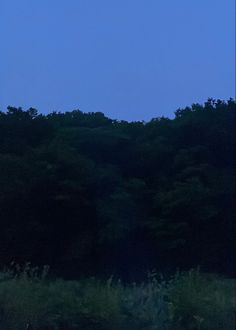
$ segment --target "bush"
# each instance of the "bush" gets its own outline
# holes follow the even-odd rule
[[[69,281],[59,280],[49,281],[46,276],[46,270],[40,271],[27,265],[25,268],[12,271],[7,271],[0,273],[0,330],[24,330],[30,324],[34,330],[142,330],[219,329],[231,330],[235,329],[235,280],[222,279],[214,275],[202,274],[198,271],[191,271],[187,273],[177,274],[171,279],[167,281],[155,275],[148,278],[147,283],[124,285],[119,281],[113,282],[112,278],[105,282],[94,278],[77,281]]]
[[[170,288],[169,294],[170,296],[170,308],[173,324],[175,325],[175,329],[183,329],[232,330],[236,328],[235,315],[236,310],[235,293],[236,293],[235,280],[231,279],[224,279],[212,274],[203,274],[196,270],[192,270],[187,273],[177,274],[174,279]]]

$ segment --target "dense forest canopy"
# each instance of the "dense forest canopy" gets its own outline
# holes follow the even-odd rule
[[[102,113],[84,113],[79,110],[62,113],[55,112],[45,115],[32,108],[25,111],[20,108],[8,107],[7,112],[0,112],[0,260],[1,266],[8,264],[13,260],[20,263],[29,261],[35,264],[49,264],[52,268],[66,275],[76,274],[113,273],[143,272],[148,269],[171,270],[177,267],[187,268],[199,265],[206,270],[230,273],[234,271],[235,218],[235,117],[236,104],[234,100],[225,101],[209,99],[204,105],[196,104],[176,111],[174,119],[159,117],[147,122],[129,122],[109,119]]]

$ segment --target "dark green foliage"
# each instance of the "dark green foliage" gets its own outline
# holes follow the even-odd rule
[[[94,278],[77,281],[71,281],[59,280],[49,281],[47,277],[47,268],[42,269],[32,268],[27,264],[22,270],[16,265],[15,271],[6,271],[0,274],[0,328],[6,330],[17,330],[26,329],[27,323],[35,330],[142,330],[219,330],[223,329],[234,330],[236,325],[235,318],[236,307],[235,300],[235,280],[217,277],[216,275],[204,274],[196,270],[185,273],[176,274],[173,278],[166,280],[153,272],[144,283],[125,285],[120,281],[115,281],[111,278],[106,281],[100,281]]]
[[[30,261],[36,264],[50,264],[54,270],[69,276],[98,273],[103,274],[117,273],[132,280],[136,275],[154,267],[166,271],[179,267],[188,268],[199,264],[206,270],[230,273],[234,272],[235,213],[235,102],[231,99],[227,102],[209,99],[204,105],[197,104],[176,111],[174,119],[156,118],[147,123],[110,120],[101,113],[84,113],[78,110],[70,112],[41,115],[33,108],[25,111],[20,108],[9,107],[6,113],[0,112],[0,264],[7,264],[13,260],[22,263]]]

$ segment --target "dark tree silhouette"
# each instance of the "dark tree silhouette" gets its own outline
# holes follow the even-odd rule
[[[111,120],[101,113],[84,113],[79,110],[63,113],[40,114],[33,107],[25,111],[21,108],[9,107],[6,112],[0,112],[0,261],[2,266],[14,260],[21,263],[28,261],[38,264],[50,264],[53,269],[69,273],[120,272],[124,269],[143,271],[155,267],[160,270],[190,267],[199,265],[210,271],[234,272],[235,216],[235,100],[226,101],[209,99],[204,105],[197,104],[175,111],[175,119],[156,118],[146,123]]]

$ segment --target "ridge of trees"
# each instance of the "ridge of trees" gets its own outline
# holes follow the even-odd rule
[[[146,122],[140,121],[132,122],[112,120],[100,112],[83,113],[80,109],[63,113],[53,112],[44,116],[32,107],[25,111],[21,108],[8,107],[6,112],[0,112],[0,265],[8,264],[13,260],[20,263],[28,261],[37,264],[48,264],[59,271],[71,273],[127,273],[127,269],[132,273],[154,268],[162,270],[200,266],[207,270],[230,273],[234,271],[235,219],[235,118],[236,102],[232,99],[226,101],[209,99],[204,105],[196,104],[176,111],[174,119],[159,117]]]

